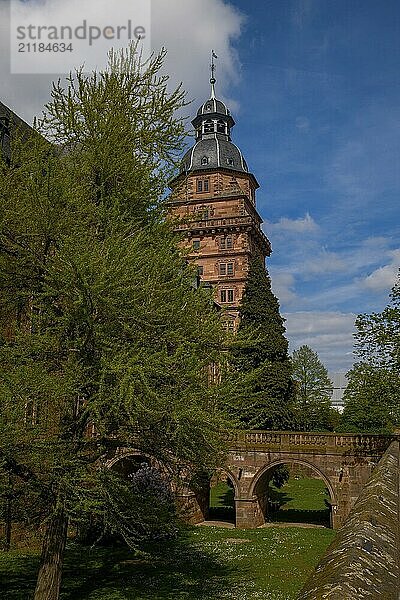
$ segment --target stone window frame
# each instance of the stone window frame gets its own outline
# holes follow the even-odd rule
[[[224,277],[230,277],[234,276],[235,272],[235,264],[233,260],[228,261],[220,262],[218,264],[218,275]]]
[[[220,289],[220,293],[219,294],[221,303],[233,303],[235,300],[235,290],[232,288],[222,288],[224,289]]]
[[[210,178],[208,177],[200,177],[202,178],[197,178],[196,183],[196,192],[199,193],[209,193],[210,191]]]
[[[221,236],[219,242],[219,246],[221,250],[230,250],[234,248],[234,240],[233,235],[224,235],[226,236]]]

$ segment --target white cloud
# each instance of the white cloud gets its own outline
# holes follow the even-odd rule
[[[317,275],[344,271],[349,268],[345,260],[336,253],[327,251],[323,248],[316,256],[311,258],[304,263],[304,271],[306,274]]]
[[[351,313],[309,311],[311,312],[294,312],[284,314],[286,321],[287,334],[290,344],[291,352],[305,343],[317,352],[324,365],[332,372],[349,370],[353,362],[353,338],[355,314]]]
[[[213,48],[218,56],[217,67],[217,88],[219,96],[226,99],[230,85],[240,76],[239,60],[232,43],[240,36],[245,18],[237,9],[223,0],[157,0],[152,0],[152,20],[151,35],[152,47],[157,52],[163,45],[169,50],[164,71],[170,74],[171,88],[182,82],[189,99],[195,99],[195,106],[187,107],[187,114],[192,115],[197,105],[205,100],[209,92],[209,76],[210,50]],[[44,103],[48,101],[51,81],[58,76],[44,75],[10,75],[9,53],[9,2],[0,2],[0,75],[2,82],[1,100],[30,123],[34,115],[40,114]],[[91,15],[95,11],[109,11],[111,16],[114,10],[112,3],[99,3],[95,0],[81,0],[79,13],[85,18],[83,6],[87,6]],[[70,5],[63,0],[45,0],[60,7],[60,14]],[[104,48],[99,51],[98,64],[104,66],[106,58]],[[229,100],[232,110],[237,108],[234,102]]]
[[[285,272],[272,270],[271,275],[271,280],[272,288],[280,303],[289,304],[293,304],[297,297],[294,291],[294,286],[295,280],[293,275],[289,272]]]
[[[400,249],[388,253],[391,255],[392,259],[391,263],[383,266],[375,270],[364,279],[362,285],[373,291],[390,290],[393,286],[396,280],[400,266]]]
[[[303,218],[291,219],[283,217],[276,223],[266,223],[266,229],[273,231],[284,231],[298,233],[315,232],[319,230],[319,226],[317,224],[308,212],[307,212]]]

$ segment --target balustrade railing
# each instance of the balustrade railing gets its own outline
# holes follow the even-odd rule
[[[312,447],[319,448],[324,447],[337,452],[344,452],[347,448],[356,451],[381,451],[386,449],[397,436],[366,434],[345,434],[310,432],[290,432],[268,431],[251,430],[245,431],[230,432],[226,437],[226,442],[230,445],[237,447],[256,447],[258,446],[287,448],[298,447]]]

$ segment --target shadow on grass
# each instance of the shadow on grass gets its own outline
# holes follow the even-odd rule
[[[28,554],[23,551],[18,552],[0,552],[0,588],[1,592],[0,597],[5,600],[29,600],[32,596],[36,584],[36,580],[39,563],[39,554]]]
[[[182,534],[178,540],[145,544],[141,552],[134,552],[124,548],[97,548],[93,549],[74,544],[68,546],[63,574],[61,600],[78,600],[90,598],[109,600],[136,599],[145,600],[174,599],[184,598],[196,600],[204,600],[210,598],[218,598],[227,587],[235,570],[228,568],[219,562],[211,553],[197,547],[190,542],[186,534]],[[13,566],[11,578],[5,568],[4,556],[1,564],[0,576],[4,580],[1,597],[8,600],[29,600],[33,595],[38,565],[38,557],[19,556],[13,560]]]
[[[285,510],[281,510],[271,511],[269,515],[269,520],[272,522],[299,523],[304,523],[322,525],[329,527],[330,523],[330,513],[329,509],[319,510],[307,510],[287,509]]]

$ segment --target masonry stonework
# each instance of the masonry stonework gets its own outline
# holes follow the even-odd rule
[[[175,230],[182,235],[181,246],[188,251],[188,260],[197,265],[200,278],[203,282],[214,289],[216,301],[222,309],[222,318],[229,330],[235,331],[239,321],[239,308],[247,279],[250,261],[257,256],[264,262],[271,252],[270,242],[261,229],[262,221],[256,209],[256,191],[259,186],[254,176],[250,173],[240,150],[232,143],[230,132],[235,123],[224,103],[216,99],[213,83],[211,98],[203,104],[192,122],[196,133],[196,142],[183,158],[180,173],[170,183],[172,192],[168,202],[169,218],[174,222]]]

